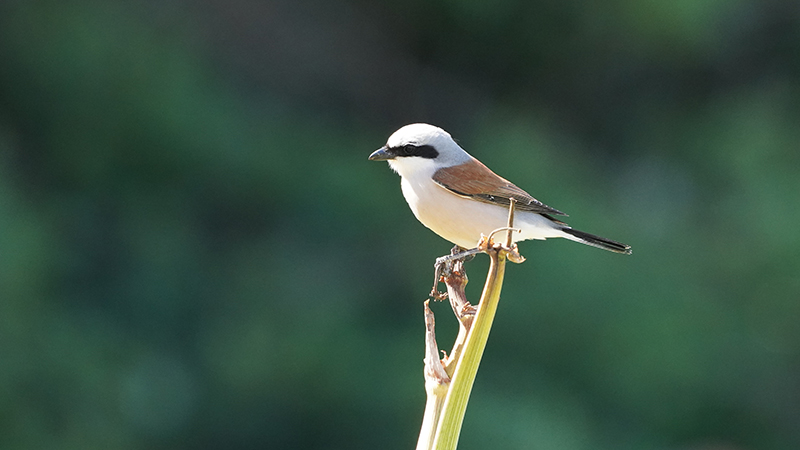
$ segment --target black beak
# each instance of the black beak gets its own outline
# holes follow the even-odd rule
[[[395,155],[391,154],[386,146],[385,146],[375,151],[370,155],[368,159],[374,161],[381,161],[394,159]]]

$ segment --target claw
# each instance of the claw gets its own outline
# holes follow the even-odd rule
[[[453,272],[456,263],[474,257],[474,255],[483,251],[479,248],[465,250],[457,246],[452,249],[450,255],[444,256],[437,258],[434,265],[435,273],[434,285],[429,296],[436,300],[444,300],[449,295],[445,292],[439,292],[437,288],[439,282],[450,276]]]

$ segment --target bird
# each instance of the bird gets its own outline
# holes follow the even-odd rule
[[[480,161],[468,153],[442,128],[423,123],[415,123],[401,127],[390,136],[384,146],[370,154],[369,161],[387,161],[391,169],[400,175],[402,193],[414,215],[422,224],[444,239],[464,249],[473,248],[483,236],[507,225],[508,216],[511,199],[515,200],[515,210],[513,242],[554,238],[562,238],[621,254],[632,254],[631,246],[575,229],[553,216],[566,216],[566,214],[541,202],[514,184],[496,174]]]

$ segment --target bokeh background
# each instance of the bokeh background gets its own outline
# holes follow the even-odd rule
[[[567,212],[574,227],[632,244],[635,253],[629,258],[561,240],[521,244],[526,263],[509,267],[503,298],[461,435],[461,449],[800,449],[800,4],[793,0],[589,1],[326,0],[4,1],[0,5],[0,449],[408,449],[414,447],[424,404],[422,303],[430,287],[432,262],[451,246],[417,223],[400,195],[399,178],[384,165],[365,159],[396,129],[409,122],[432,122],[450,131],[468,151],[546,203]],[[440,344],[448,349],[457,330],[448,305],[436,304]],[[476,302],[488,262],[480,256],[468,265],[471,297]]]

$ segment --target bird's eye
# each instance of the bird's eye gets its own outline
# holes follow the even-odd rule
[[[416,148],[415,146],[408,144],[410,145],[405,145],[403,148],[403,152],[404,156],[410,156],[414,154],[415,154]]]

